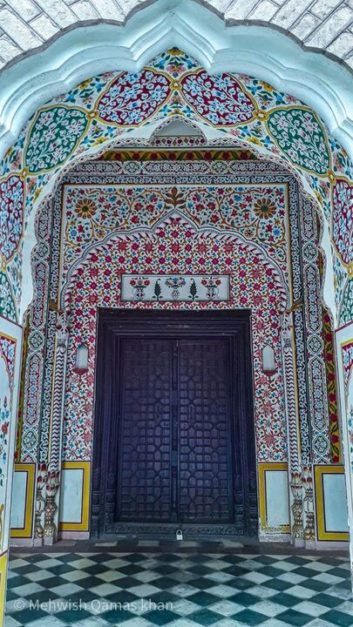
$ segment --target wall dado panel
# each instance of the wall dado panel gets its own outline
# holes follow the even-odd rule
[[[269,533],[282,534],[290,534],[289,488],[288,481],[288,465],[285,463],[258,464],[259,505],[259,512],[262,530]]]
[[[0,556],[0,624],[2,624],[3,611],[4,611],[6,599],[6,577],[7,571],[8,551]]]
[[[89,506],[90,484],[90,462],[72,462],[68,461],[62,464],[62,486],[60,508],[59,531],[82,531],[87,532],[89,528]],[[11,517],[11,539],[22,539],[31,538],[34,518],[35,464],[28,464],[15,464],[13,482],[13,493],[17,496],[12,500]]]
[[[89,507],[90,485],[90,462],[83,462],[69,461],[62,464],[62,484],[59,523],[59,531],[83,531],[87,532],[89,528]]]
[[[318,541],[348,541],[349,537],[348,530],[348,518],[344,467],[340,465],[316,465],[315,470],[315,500],[317,516],[317,525],[316,536]],[[288,467],[286,463],[258,464],[259,508],[259,512],[262,530],[270,534],[290,534],[290,507],[289,498]]]
[[[32,535],[34,500],[35,472],[35,464],[30,463],[28,464],[15,464],[13,480],[13,493],[17,497],[12,499],[11,516],[11,538],[28,538]]]
[[[343,466],[333,466],[324,465],[320,466],[315,466],[315,486],[317,521],[317,539],[320,541],[348,541],[349,537],[348,528],[348,518],[346,492],[345,478]]]
[[[22,328],[6,319],[0,316],[0,624],[2,624],[3,613],[5,605],[4,601],[6,582],[9,536],[11,500],[13,466],[15,442],[16,422],[18,407],[18,391],[19,386],[22,336]]]
[[[348,531],[345,479],[343,466],[321,465],[315,467],[315,496],[317,516],[317,541],[348,541]],[[258,469],[259,511],[262,531],[269,535],[288,535],[290,531],[290,513],[288,467],[286,463],[259,463]],[[90,462],[67,461],[62,464],[62,483],[59,531],[64,532],[89,532],[90,480]],[[31,538],[33,521],[35,464],[15,464],[13,487],[16,497],[13,501],[11,513],[11,538]]]

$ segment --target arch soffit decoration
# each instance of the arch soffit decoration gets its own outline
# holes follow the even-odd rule
[[[43,100],[78,82],[89,73],[112,69],[136,70],[153,54],[177,43],[203,61],[204,66],[211,72],[223,70],[242,70],[266,80],[276,87],[285,85],[286,90],[302,98],[310,104],[315,104],[315,110],[322,115],[333,135],[344,138],[353,155],[353,143],[347,142],[347,130],[350,126],[349,118],[343,116],[348,110],[345,105],[348,86],[352,79],[346,70],[319,54],[306,52],[282,34],[257,27],[226,28],[221,20],[207,10],[189,0],[185,0],[172,10],[173,18],[171,22],[171,10],[169,0],[161,0],[137,14],[122,28],[104,24],[90,28],[89,44],[81,45],[79,53],[69,38],[75,39],[79,33],[81,40],[84,28],[65,34],[48,48],[43,67],[43,59],[38,63],[35,76],[33,63],[37,55],[19,62],[0,77],[0,85],[5,80],[8,87],[0,101],[0,112],[6,110],[12,126],[10,133],[0,126],[0,149],[4,149],[9,141],[13,140],[23,122]],[[326,286],[326,300],[334,311],[334,304],[332,299],[333,271],[330,261],[331,247],[327,229],[324,229],[323,245],[327,259]],[[18,87],[19,75],[26,68],[33,81],[27,80],[17,94],[19,106],[11,109],[13,98],[7,99],[9,88]],[[25,241],[24,263],[28,262],[34,242],[34,212],[31,213]],[[161,121],[157,121],[128,133],[129,139],[148,139]],[[224,134],[197,120],[209,142],[219,136],[224,140]],[[56,177],[52,177],[35,200],[36,206],[53,188]],[[115,40],[114,49],[121,52],[119,62],[112,58],[109,43],[112,33],[114,29]],[[22,302],[22,313],[31,298],[32,286],[28,283]],[[327,76],[331,77],[334,70],[337,93],[333,94],[333,86],[327,82]],[[108,43],[101,47],[102,35],[105,28],[109,30]],[[262,52],[268,50],[268,36],[272,41],[272,50],[281,54],[269,54]],[[306,69],[313,60],[317,79]],[[243,56],[241,44],[247,40],[247,59]],[[89,58],[99,47],[100,53],[94,62]],[[86,152],[86,158],[96,154],[98,147]],[[257,151],[269,155],[268,150],[253,146]],[[261,36],[255,37],[256,28],[261,29]],[[322,60],[327,70],[324,81]],[[128,134],[124,133],[120,135],[120,144]],[[212,25],[206,20],[212,15]],[[197,31],[192,29],[197,22]],[[304,85],[310,80],[310,87]]]
[[[34,205],[38,206],[45,197],[52,197],[61,180],[77,163],[95,158],[109,148],[116,146],[132,145],[141,146],[152,145],[156,133],[171,121],[152,116],[147,125],[125,131],[120,131],[120,137],[106,142],[104,149],[98,146],[81,155],[80,151],[53,176],[39,196]],[[303,196],[312,196],[312,190],[300,172],[280,154],[275,155],[259,146],[227,136],[223,132],[206,125],[196,114],[194,120],[184,119],[181,114],[174,117],[183,121],[188,125],[198,129],[208,145],[219,146],[219,145],[251,147],[260,160],[266,160],[281,164],[296,178],[301,188]],[[325,219],[322,219],[322,238],[321,247],[324,253],[326,274],[323,291],[326,302],[334,314],[335,310],[334,293],[332,288],[333,282],[333,276],[331,242]],[[30,255],[36,240],[34,225],[35,218],[37,214],[33,211],[29,216],[27,223],[27,236],[24,248],[24,264],[26,268],[30,262]],[[22,303],[22,313],[26,308],[27,304],[31,301],[32,287],[30,274],[26,274],[27,286]],[[314,197],[314,203],[319,206],[316,198]]]
[[[38,221],[43,213],[50,213],[49,204],[53,202],[63,183],[69,179],[79,164],[100,158],[110,149],[123,149],[131,145],[138,150],[142,148],[150,148],[157,151],[155,142],[161,131],[169,126],[173,122],[182,122],[186,128],[196,131],[204,143],[198,149],[215,149],[225,147],[231,150],[243,147],[249,150],[249,144],[242,142],[235,141],[233,146],[230,138],[214,139],[208,140],[207,136],[208,128],[201,123],[177,115],[171,119],[163,119],[155,124],[148,139],[135,138],[130,141],[123,138],[112,142],[111,146],[100,148],[88,157],[84,155],[78,156],[73,163],[66,166],[58,175],[51,190],[39,205],[34,218],[35,241],[38,239]],[[192,218],[177,210],[172,210],[163,216],[151,227],[146,228],[140,227],[122,230],[117,229],[101,240],[95,241],[86,248],[83,254],[71,267],[61,288],[59,298],[60,308],[66,309],[68,299],[78,269],[87,265],[90,255],[98,251],[104,246],[112,244],[122,238],[154,237],[156,232],[167,219],[173,215],[177,215],[194,229],[197,234],[208,234],[210,226],[200,226],[195,223]],[[324,277],[328,277],[331,266],[331,245],[326,223],[318,202],[306,189],[301,176],[290,164],[280,157],[276,157],[257,151],[256,147],[251,146],[251,150],[255,153],[258,160],[270,165],[273,163],[281,166],[281,174],[287,174],[295,179],[298,185],[300,207],[306,202],[310,202],[319,220],[320,242],[319,248],[323,263]],[[284,311],[291,308],[293,304],[290,288],[279,265],[268,255],[267,251],[256,242],[246,239],[236,230],[219,229],[212,224],[213,237],[217,235],[221,238],[231,238],[235,243],[245,245],[248,249],[257,253],[266,265],[274,271],[278,287],[281,294],[280,300]],[[324,296],[325,284],[324,280],[320,286],[321,301],[329,306]],[[31,250],[36,254],[36,245]],[[328,237],[327,243],[325,239],[326,233]],[[334,300],[333,307],[330,311],[334,311]],[[33,260],[31,265],[33,273]]]

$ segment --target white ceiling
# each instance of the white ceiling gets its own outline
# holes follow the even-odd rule
[[[326,51],[344,62],[353,69],[353,0],[200,0],[201,4],[211,7],[229,23],[241,22],[267,24],[292,34],[306,46]],[[115,23],[122,23],[134,12],[145,5],[152,4],[154,0],[0,0],[0,69],[27,52],[41,46],[64,30],[81,24],[96,23],[104,20]]]

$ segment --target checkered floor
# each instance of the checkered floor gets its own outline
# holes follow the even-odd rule
[[[106,551],[97,553],[14,553],[11,558],[8,587],[6,627],[61,627],[73,624],[77,627],[95,627],[122,624],[126,627],[144,627],[156,625],[171,625],[177,627],[208,626],[227,627],[245,625],[262,625],[267,627],[298,626],[324,627],[353,625],[353,603],[350,585],[349,565],[346,558],[326,556],[266,555],[238,553],[209,554],[187,553],[114,553]]]

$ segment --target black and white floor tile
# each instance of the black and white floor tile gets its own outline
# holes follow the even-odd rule
[[[242,553],[156,553],[144,552],[124,553],[110,552],[106,545],[100,552],[70,553],[13,553],[10,563],[5,627],[61,627],[74,625],[78,627],[106,627],[120,624],[126,627],[143,627],[159,625],[178,627],[196,627],[205,626],[228,627],[250,625],[268,627],[300,626],[324,627],[353,625],[353,603],[348,558],[328,555],[305,555]]]

